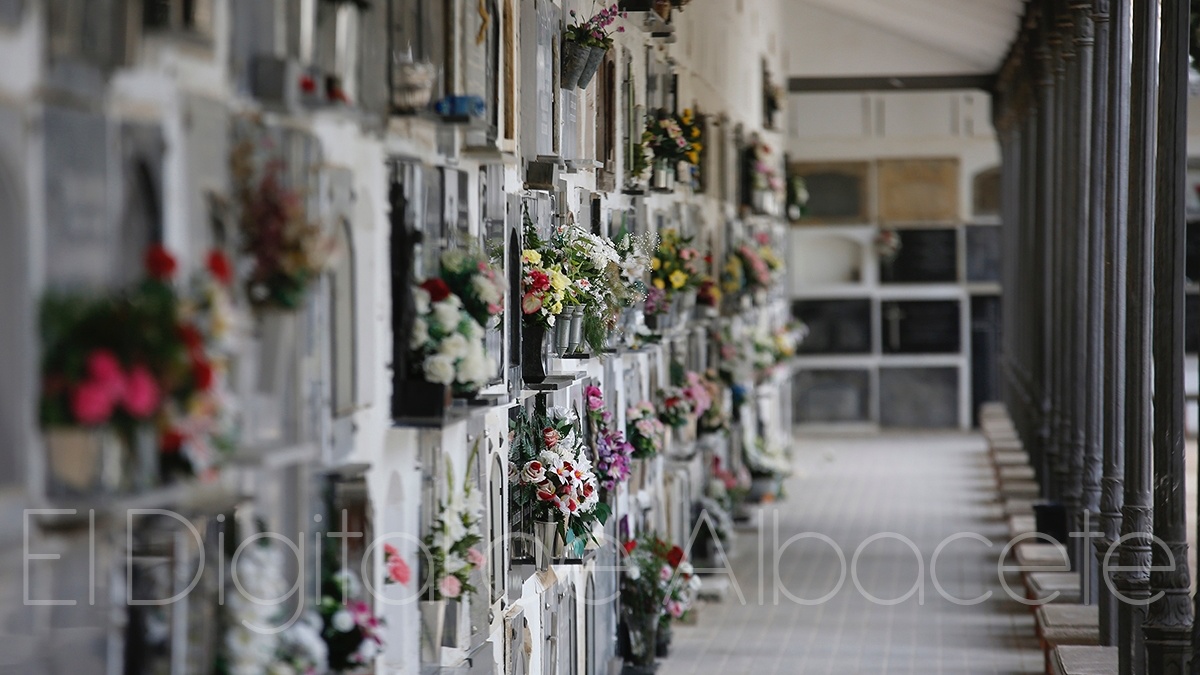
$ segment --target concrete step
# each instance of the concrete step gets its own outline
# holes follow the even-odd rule
[[[1011,481],[1035,481],[1036,476],[1033,467],[1026,464],[1009,464],[1011,465],[1000,466],[998,470],[999,477],[1002,482]]]
[[[1008,530],[1010,537],[1014,539],[1036,531],[1036,518],[1032,515],[1021,514],[1007,517]]]
[[[1020,498],[1012,497],[1010,498],[1003,498],[1004,506],[1004,516],[1009,517],[1016,515],[1023,515],[1034,516],[1033,506],[1036,500],[1028,498]]]
[[[1066,548],[1061,544],[1031,539],[1017,544],[1014,548],[1014,558],[1017,564],[1022,567],[1059,568],[1065,568],[1070,564]]]
[[[999,487],[1000,496],[1005,500],[1015,498],[1033,500],[1040,497],[1041,487],[1036,481],[1021,479],[1015,480],[1002,481]]]
[[[993,453],[991,457],[993,464],[1000,468],[1011,466],[1031,466],[1031,461],[1029,455],[1022,450],[1001,450]]]
[[[1077,604],[1081,602],[1080,576],[1073,572],[1029,572],[1024,575],[1029,599],[1047,603],[1068,604]]]
[[[1064,646],[1055,649],[1051,658],[1052,674],[1057,675],[1118,675],[1118,647],[1080,646]]]

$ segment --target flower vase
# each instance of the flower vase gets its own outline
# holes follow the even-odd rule
[[[660,621],[656,637],[656,649],[655,647],[656,656],[660,658],[666,658],[669,656],[672,634],[668,623]]]
[[[446,603],[443,599],[434,601],[419,601],[419,605],[421,624],[421,662],[428,664],[441,665],[441,648],[443,644],[446,614]]]
[[[561,88],[571,90],[579,86],[581,76],[590,60],[591,48],[584,46],[573,40],[563,40],[560,84]]]
[[[413,62],[409,60],[394,62],[392,70],[392,106],[395,111],[405,113],[415,112],[427,108],[432,98],[433,88],[437,75],[437,69],[429,62]]]
[[[608,50],[607,48],[594,46],[590,48],[587,60],[578,80],[578,87],[582,89],[586,88],[590,83],[600,66]]]
[[[398,420],[409,419],[434,420],[444,418],[446,409],[450,406],[451,390],[449,386],[424,380],[408,378],[395,382],[395,391],[393,392],[392,407],[393,418]]]
[[[570,337],[571,319],[574,314],[574,308],[568,306],[556,318],[553,334],[553,339],[550,350],[551,353],[558,356],[568,353],[570,346]]]
[[[695,188],[693,177],[693,166],[690,162],[684,161],[679,163],[676,168],[677,172],[677,182],[690,188]]]
[[[48,428],[43,435],[46,444],[48,492],[53,497],[90,497],[131,493],[148,490],[158,482],[159,468],[156,439],[153,428],[138,428],[129,435],[108,427],[93,429],[78,427]]]
[[[656,612],[647,613],[634,611],[627,606],[623,610],[624,620],[629,640],[629,652],[626,656],[627,661],[632,665],[645,668],[654,666],[657,648],[657,635],[660,619],[660,615]]]
[[[697,299],[697,292],[693,290],[677,294],[672,303],[672,310],[674,314],[673,321],[675,327],[681,329],[686,329],[690,319],[695,311]]]
[[[659,158],[654,160],[651,181],[651,189],[658,192],[673,192],[675,187],[675,176],[676,172],[670,161],[664,158]]]
[[[576,307],[571,317],[569,332],[569,344],[568,349],[570,353],[577,353],[581,351],[581,346],[583,343],[583,333],[584,311],[582,307]]]
[[[535,563],[537,570],[543,571],[549,568],[554,558],[562,556],[562,542],[559,533],[559,523],[552,521],[535,521],[534,526],[535,541],[533,542]]]
[[[525,383],[538,384],[545,381],[547,375],[546,346],[547,331],[545,326],[537,323],[528,322],[523,324],[522,333],[522,357],[521,361],[522,377]]]

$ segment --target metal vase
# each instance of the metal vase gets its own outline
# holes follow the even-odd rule
[[[588,86],[596,73],[604,58],[608,50],[606,47],[598,47],[592,46],[586,62],[578,79],[578,87],[582,89]]]
[[[570,90],[580,86],[580,78],[590,61],[592,49],[570,40],[563,40],[560,84],[561,88]]]
[[[654,159],[651,183],[651,187],[654,191],[665,192],[673,192],[675,187],[676,172],[670,161],[664,158]]]
[[[419,601],[419,605],[421,624],[421,659],[423,663],[441,665],[441,648],[443,644],[446,613],[446,603],[443,599],[436,601]]]
[[[577,307],[571,317],[569,335],[569,352],[574,353],[579,352],[583,341],[583,332],[584,312],[582,307]]]
[[[574,308],[564,308],[564,310],[556,317],[553,342],[551,346],[551,354],[560,355],[567,353],[570,347],[570,334],[571,318],[574,312]]]
[[[555,557],[562,556],[562,546],[557,522],[551,521],[535,521],[534,526],[535,539],[534,544],[534,555],[536,568],[540,571],[548,570]]]

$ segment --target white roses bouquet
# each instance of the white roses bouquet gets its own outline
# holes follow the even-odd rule
[[[485,386],[497,369],[495,362],[487,353],[484,344],[484,327],[464,308],[462,300],[451,292],[444,280],[433,278],[425,281],[414,293],[417,314],[410,337],[409,347],[416,356],[414,360],[421,375],[428,382],[453,386],[460,393],[474,392]]]
[[[593,525],[597,522],[604,524],[611,512],[610,506],[600,500],[599,481],[588,458],[587,449],[576,428],[578,418],[574,412],[563,408],[552,408],[544,415],[521,412],[515,422],[510,457],[510,464],[515,484],[514,497],[518,505],[531,507],[535,520],[560,522],[563,533],[570,532],[574,535],[568,542],[585,540],[592,535]]]

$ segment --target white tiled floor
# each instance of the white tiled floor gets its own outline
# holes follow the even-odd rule
[[[972,434],[911,434],[802,438],[795,449],[797,473],[787,482],[787,500],[764,510],[758,527],[741,531],[731,567],[745,604],[732,591],[722,603],[702,606],[695,626],[676,626],[671,654],[659,671],[662,675],[721,674],[1038,673],[1043,667],[1029,610],[1006,598],[996,567],[1006,536],[982,439]],[[994,543],[962,538],[947,545],[937,559],[936,574],[945,595],[967,600],[991,591],[991,599],[973,606],[961,606],[945,598],[934,585],[931,564],[940,543],[958,533],[979,534]],[[836,589],[842,566],[834,546],[810,534],[828,537],[843,553],[848,574],[840,588],[824,603],[803,605],[787,597],[814,600]],[[891,600],[905,596],[920,576],[923,582],[923,602],[918,592],[902,602],[885,606],[867,598]],[[795,535],[810,533],[783,549],[774,573],[775,550]],[[916,554],[899,536],[908,539],[921,555]]]

